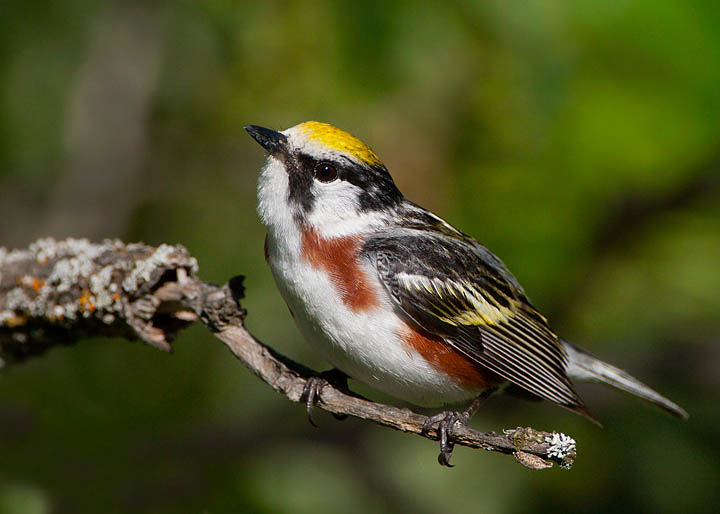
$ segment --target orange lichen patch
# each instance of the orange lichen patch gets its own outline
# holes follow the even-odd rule
[[[18,279],[18,284],[28,288],[32,289],[37,293],[45,284],[45,280],[40,278],[29,275],[24,275]]]
[[[478,391],[496,386],[504,380],[494,373],[455,350],[441,338],[410,325],[406,324],[398,336],[417,352],[436,369],[446,374],[462,387]]]
[[[82,290],[82,294],[78,300],[78,302],[82,308],[90,312],[95,312],[96,308],[92,301],[93,297],[88,290]]]
[[[116,293],[112,295],[113,302],[114,301],[118,301],[116,300],[120,299],[120,294],[118,293]]]
[[[302,133],[306,135],[309,139],[317,142],[328,148],[342,152],[347,154],[359,162],[369,165],[382,165],[382,163],[376,154],[364,143],[350,134],[332,125],[325,123],[313,121],[309,121],[301,124],[298,126]]]
[[[376,307],[379,303],[376,293],[371,286],[364,270],[360,267],[359,254],[362,239],[358,237],[344,237],[328,239],[321,238],[313,230],[305,230],[302,234],[302,255],[313,267],[325,270],[329,275],[339,294],[344,304],[354,311],[363,311]]]

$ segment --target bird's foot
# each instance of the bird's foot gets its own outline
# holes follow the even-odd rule
[[[347,381],[347,375],[336,368],[322,372],[318,375],[308,378],[305,385],[301,396],[301,400],[305,399],[307,417],[312,426],[317,427],[317,425],[314,421],[312,414],[317,397],[325,386],[330,385],[344,392],[350,393]],[[346,419],[348,415],[332,413],[336,419],[341,420]]]
[[[456,423],[467,426],[470,416],[467,412],[451,411],[444,411],[428,418],[423,425],[422,432],[426,433],[431,429],[433,425],[437,424],[437,432],[440,442],[440,452],[438,456],[438,461],[441,466],[454,467],[450,462],[455,443],[454,438],[454,428]]]
[[[440,440],[440,446],[441,450],[438,456],[438,461],[441,466],[453,467],[450,462],[455,443],[454,438],[454,432],[456,423],[467,426],[471,418],[482,405],[498,388],[492,387],[481,392],[464,411],[444,411],[430,417],[424,422],[421,433],[426,434],[437,422],[437,433]]]

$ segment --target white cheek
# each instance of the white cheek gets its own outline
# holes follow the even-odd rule
[[[333,224],[357,216],[357,199],[360,192],[355,186],[346,182],[337,179],[334,183],[321,183],[315,180],[312,187],[312,194],[315,199],[309,218],[310,225],[315,225],[321,222],[324,224]]]
[[[321,236],[325,238],[339,237],[361,233],[383,226],[386,217],[378,213],[358,213],[359,205],[359,199],[361,191],[358,187],[345,181],[338,181],[326,184],[315,182],[313,186],[313,193],[315,200],[312,211],[307,220],[310,226]]]

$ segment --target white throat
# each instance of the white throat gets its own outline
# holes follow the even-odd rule
[[[269,156],[261,172],[258,183],[258,213],[262,222],[269,230],[285,232],[295,228],[295,218],[298,213],[293,209],[289,202],[289,186],[288,175],[282,162],[273,156]]]

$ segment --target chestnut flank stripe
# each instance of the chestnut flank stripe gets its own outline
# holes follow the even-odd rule
[[[339,293],[344,304],[354,311],[364,311],[380,305],[375,291],[369,284],[367,275],[359,264],[359,255],[362,239],[358,237],[343,237],[328,239],[321,238],[313,230],[304,230],[302,234],[302,255],[313,267],[325,270]]]
[[[496,374],[452,348],[440,337],[417,329],[407,324],[398,335],[404,341],[434,367],[455,380],[458,385],[464,388],[474,390],[483,390],[500,384],[505,381]]]

